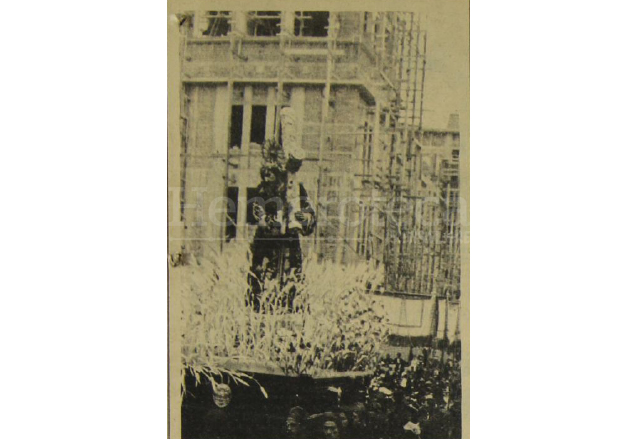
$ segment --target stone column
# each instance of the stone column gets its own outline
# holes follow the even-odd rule
[[[231,28],[232,32],[237,33],[244,35],[247,33],[247,20],[246,13],[241,11],[232,12],[232,24]]]

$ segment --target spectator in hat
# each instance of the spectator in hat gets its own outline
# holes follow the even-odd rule
[[[352,408],[351,417],[350,429],[350,433],[351,439],[367,439],[371,437],[368,429],[366,408],[364,404],[360,402],[356,402]]]
[[[340,439],[340,422],[339,418],[332,413],[325,413],[322,424],[323,424],[323,435],[324,439]]]
[[[402,358],[402,356],[400,352],[397,352],[395,361],[397,373],[400,375],[403,371],[405,366],[405,362]]]
[[[315,414],[308,417],[308,419],[314,427],[313,428],[314,432],[313,437],[317,437],[327,439],[341,439],[341,421],[338,416],[331,412],[324,412],[326,413]]]
[[[306,411],[301,407],[298,406],[291,409],[286,420],[286,437],[289,439],[302,439],[306,437],[305,432],[305,425],[308,415]]]

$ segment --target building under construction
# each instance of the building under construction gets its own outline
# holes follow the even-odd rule
[[[436,130],[424,126],[427,39],[424,17],[404,12],[369,13],[365,12],[269,11],[215,11],[184,14],[181,18],[181,156],[179,233],[172,233],[171,252],[179,252],[182,260],[206,256],[208,249],[222,250],[233,240],[250,239],[257,223],[249,203],[259,182],[262,143],[280,135],[280,109],[292,106],[297,116],[299,138],[307,156],[299,174],[318,212],[316,233],[303,241],[305,251],[346,264],[372,259],[385,269],[385,286],[379,293],[401,300],[402,307],[414,300],[434,297],[445,301],[445,315],[460,296],[460,247],[458,175],[460,143],[457,117],[452,114],[448,128]],[[447,317],[438,325],[430,320],[427,332],[452,330],[458,318]],[[400,327],[405,319],[400,308],[396,324]],[[420,322],[405,326],[416,328],[427,312],[422,308]]]

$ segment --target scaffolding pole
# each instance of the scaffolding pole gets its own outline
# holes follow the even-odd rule
[[[334,26],[332,22],[332,15],[329,19],[329,34],[327,44],[326,71],[326,82],[324,88],[322,103],[319,150],[318,155],[318,167],[317,188],[315,194],[315,207],[319,210],[319,204],[323,173],[323,151],[325,147],[325,140],[326,134],[325,130],[329,112],[329,106],[331,90],[331,85],[333,62],[333,46],[335,37],[334,32]],[[314,244],[315,252],[318,253],[318,240],[319,226],[316,226],[314,234]]]

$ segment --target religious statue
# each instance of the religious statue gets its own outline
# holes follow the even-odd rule
[[[315,212],[309,200],[308,194],[297,174],[305,158],[305,152],[298,143],[297,126],[294,111],[288,107],[281,110],[282,145],[273,140],[266,141],[262,148],[263,164],[260,170],[261,181],[257,189],[257,198],[253,202],[253,214],[258,221],[258,226],[251,246],[252,260],[250,282],[249,301],[255,311],[259,312],[263,309],[262,298],[263,287],[266,280],[277,280],[281,286],[289,279],[300,280],[302,269],[302,254],[299,236],[309,236],[315,229]],[[293,303],[296,293],[295,288],[287,289],[284,297],[280,297],[279,305],[285,307],[290,312],[294,311]]]

